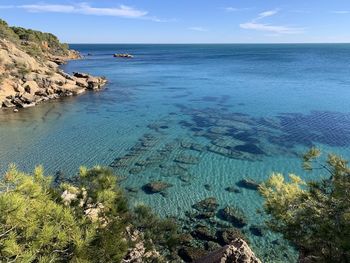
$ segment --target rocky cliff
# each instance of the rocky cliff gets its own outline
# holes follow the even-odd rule
[[[17,109],[30,107],[47,100],[55,99],[66,96],[70,96],[80,94],[88,90],[93,90],[100,89],[106,82],[105,78],[91,76],[83,73],[75,73],[72,75],[67,74],[60,69],[59,65],[66,62],[67,60],[80,58],[79,53],[69,49],[63,44],[59,43],[56,37],[51,34],[19,28],[9,28],[6,23],[0,20],[0,107]]]

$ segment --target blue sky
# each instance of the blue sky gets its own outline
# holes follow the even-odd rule
[[[174,1],[166,0],[105,0],[80,1],[58,0],[24,0],[20,1],[8,0],[0,0],[0,17],[12,25],[27,27],[53,33],[57,35],[62,41],[70,43],[261,43],[350,42],[350,0],[225,0],[178,0]]]

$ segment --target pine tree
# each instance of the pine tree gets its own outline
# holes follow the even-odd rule
[[[350,262],[350,171],[347,161],[336,155],[329,155],[325,163],[319,161],[320,150],[313,148],[303,156],[304,169],[309,170],[315,170],[326,172],[326,177],[323,173],[320,180],[316,181],[306,182],[296,175],[289,175],[289,181],[281,174],[273,174],[267,182],[260,187],[260,191],[265,200],[264,208],[269,217],[267,224],[274,231],[281,233],[288,240],[299,249],[301,257],[307,257],[315,262]]]

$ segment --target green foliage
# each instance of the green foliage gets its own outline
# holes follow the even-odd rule
[[[63,56],[68,54],[68,50],[69,48],[67,44],[60,43],[60,42],[56,36],[50,33],[46,33],[34,30],[22,28],[23,27],[10,27],[5,21],[0,19],[0,39],[5,39],[14,43],[25,51],[31,56],[40,57],[46,52],[55,55]]]
[[[37,44],[36,48],[41,47],[44,52],[47,45],[47,52],[48,50],[51,54],[62,55],[66,55],[68,50],[68,45],[66,44],[61,44],[57,37],[54,35],[50,33],[46,33],[34,30],[22,28],[23,27],[11,27],[11,28],[16,35],[17,35],[19,39],[26,42],[33,43]],[[35,50],[35,45],[32,44],[28,50]],[[38,50],[35,51],[38,52]]]
[[[283,175],[279,174],[273,174],[267,182],[260,187],[260,191],[265,200],[264,208],[266,213],[270,216],[268,222],[268,226],[274,231],[281,233],[285,238],[293,243],[300,251],[302,255],[311,256],[318,262],[350,262],[350,170],[347,164],[347,161],[336,155],[329,155],[325,163],[317,161],[321,152],[317,149],[313,148],[303,156],[304,166],[305,170],[312,170],[317,169],[321,171],[326,171],[329,176],[325,179],[305,183],[300,177],[294,175],[290,175],[290,180],[286,181]]]
[[[19,43],[19,38],[16,34],[8,25],[5,21],[0,19],[0,39],[6,39],[15,43]]]
[[[39,45],[35,43],[29,43],[25,45],[23,45],[23,47],[24,51],[28,54],[33,57],[40,58],[44,57],[43,56],[43,52]]]
[[[52,188],[51,177],[44,176],[42,167],[36,168],[32,176],[18,171],[12,165],[0,183],[0,262],[119,262],[126,253],[127,245],[125,238],[126,218],[127,220],[125,200],[116,184],[116,179],[108,169],[97,167],[90,170],[82,169],[80,175],[82,179],[80,186],[64,184],[59,188]],[[62,195],[61,189],[65,190],[66,196]]]

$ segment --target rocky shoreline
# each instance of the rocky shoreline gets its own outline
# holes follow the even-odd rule
[[[89,90],[99,90],[106,84],[107,80],[103,77],[97,77],[84,73],[77,72],[72,75],[66,73],[58,67],[70,60],[77,59],[82,59],[78,51],[70,50],[66,56],[54,56],[49,54],[44,58],[33,57],[28,54],[9,41],[0,39],[0,108],[11,109],[16,112],[20,109],[31,107],[43,102],[64,97],[81,94]]]

